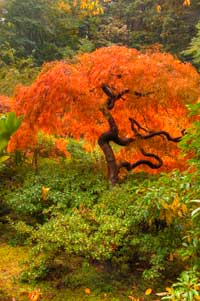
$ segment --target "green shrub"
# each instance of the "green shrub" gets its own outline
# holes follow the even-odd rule
[[[180,144],[183,150],[183,154],[187,155],[191,158],[189,161],[189,172],[186,177],[190,187],[189,193],[187,193],[187,203],[190,210],[190,214],[189,218],[185,224],[185,235],[182,239],[182,246],[178,252],[182,259],[186,270],[182,272],[177,282],[174,283],[166,296],[161,300],[187,301],[200,300],[200,276],[199,272],[200,268],[200,221],[199,216],[200,210],[199,206],[200,202],[199,198],[200,172],[200,123],[198,119],[196,120],[191,128],[187,130],[187,133],[182,140]],[[200,104],[199,103],[190,106],[191,114],[199,116],[200,112]]]
[[[59,256],[69,258],[75,256],[80,256],[89,260],[108,261],[114,266],[118,266],[120,272],[126,267],[125,271],[133,269],[136,263],[144,265],[143,277],[147,279],[154,279],[161,276],[168,268],[172,267],[179,258],[178,251],[183,242],[183,238],[186,234],[185,227],[189,218],[189,213],[185,204],[190,196],[191,183],[187,186],[187,177],[176,172],[171,175],[164,175],[160,178],[156,177],[150,178],[144,175],[131,175],[123,185],[117,185],[111,189],[99,179],[98,189],[93,189],[97,182],[83,175],[83,170],[75,182],[73,177],[74,169],[70,175],[71,186],[63,188],[63,194],[68,190],[65,198],[69,197],[69,188],[72,198],[65,208],[59,201],[42,212],[48,216],[45,222],[39,225],[32,230],[29,240],[32,245],[31,263],[27,272],[28,280],[40,278],[39,268],[46,264],[46,277]],[[83,178],[85,187],[81,185]],[[165,218],[171,214],[171,219]],[[87,185],[90,181],[91,186]]]
[[[31,84],[36,77],[40,70],[38,67],[35,67],[32,58],[30,57],[26,59],[22,58],[23,59],[17,59],[14,55],[13,49],[8,49],[6,53],[4,53],[4,55],[8,55],[9,59],[7,63],[9,64],[7,64],[1,61],[1,58],[0,61],[0,66],[1,64],[0,73],[0,94],[5,95],[12,96],[17,85],[27,85]],[[0,57],[2,53],[3,52],[0,52]]]
[[[190,205],[191,215],[190,226],[186,236],[184,240],[183,247],[180,252],[184,258],[188,259],[191,270],[196,265],[200,270],[200,234],[199,203],[200,205],[199,196],[200,174],[200,121],[198,120],[193,123],[193,125],[188,131],[181,143],[183,150],[184,154],[188,154],[193,157],[189,161],[192,171],[189,176],[190,176],[190,180],[194,182],[193,188],[192,189],[195,193],[189,198],[188,203]],[[191,114],[199,116],[200,114],[200,102],[194,105],[190,105]]]
[[[63,160],[60,162],[42,158],[39,164],[39,169],[37,173],[32,169],[30,165],[27,165],[22,184],[18,189],[8,189],[4,195],[4,203],[13,210],[16,214],[20,215],[19,219],[30,216],[44,218],[49,216],[48,210],[53,212],[55,207],[58,210],[64,210],[64,212],[68,212],[72,208],[77,207],[81,204],[88,204],[93,205],[96,201],[103,190],[107,188],[108,184],[101,173],[98,168],[94,166],[94,158],[92,154],[86,154],[80,144],[72,141],[68,146],[72,148],[73,154],[72,159]],[[42,193],[43,188],[49,188],[47,199],[43,200]],[[21,174],[20,167],[16,173]]]
[[[6,149],[9,141],[11,137],[21,124],[22,120],[22,116],[18,117],[16,116],[15,112],[9,112],[9,113],[0,117],[0,164],[7,160],[9,157],[6,153]]]
[[[125,275],[140,267],[142,276],[147,280],[162,279],[169,273],[171,277],[175,279],[183,269],[184,264],[190,264],[191,256],[187,259],[183,253],[191,248],[183,246],[187,242],[187,238],[194,229],[189,209],[194,209],[190,201],[197,198],[197,183],[195,173],[191,174],[174,171],[173,173],[156,176],[152,176],[141,173],[129,175],[123,183],[111,187],[100,172],[99,165],[100,155],[85,153],[83,149],[82,142],[78,143],[72,140],[69,144],[68,150],[71,154],[71,158],[58,162],[47,159],[42,159],[39,165],[38,174],[30,170],[25,176],[21,187],[12,189],[4,196],[4,201],[10,206],[17,216],[18,221],[13,224],[17,233],[25,238],[32,249],[26,270],[23,274],[23,280],[37,280],[52,277],[56,270],[61,272],[55,277],[62,277],[62,269],[60,269],[60,261],[64,265],[75,257],[109,264],[113,268]],[[42,196],[42,187],[49,188],[46,200]],[[192,249],[191,253],[198,257],[198,252]],[[199,233],[195,227],[195,233]]]
[[[178,282],[174,283],[169,291],[167,296],[163,297],[162,300],[181,301],[190,301],[199,300],[200,298],[200,292],[199,294],[200,287],[199,272],[195,269],[197,268],[193,268],[192,270],[182,272],[179,278],[178,277]]]

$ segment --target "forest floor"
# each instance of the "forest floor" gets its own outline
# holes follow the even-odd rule
[[[13,246],[5,240],[6,233],[4,232],[3,236],[1,236],[0,245],[0,301],[26,301],[30,300],[29,293],[40,291],[42,296],[37,300],[66,301],[98,301],[102,300],[113,301],[117,301],[130,300],[129,293],[131,293],[131,289],[127,290],[128,287],[124,287],[123,283],[121,290],[118,282],[117,284],[118,288],[114,293],[112,292],[94,291],[88,287],[84,286],[80,286],[72,288],[58,288],[58,283],[55,281],[41,282],[28,284],[19,282],[18,277],[22,270],[23,262],[27,257],[29,251],[27,246]],[[94,278],[93,281],[97,281]],[[84,277],[84,274],[81,276]]]
[[[0,245],[0,301],[15,300],[28,300],[23,296],[27,295],[27,287],[23,285],[23,286],[18,284],[16,280],[15,280],[18,276],[22,268],[20,264],[20,262],[26,258],[27,250],[27,248],[19,246],[13,247],[9,245],[4,242],[1,242]]]
[[[144,291],[143,292],[135,286],[126,285],[122,278],[122,282],[116,281],[112,284],[107,283],[107,288],[105,283],[99,283],[99,285],[103,287],[99,290],[93,290],[93,289],[83,285],[79,285],[73,288],[58,287],[58,281],[44,281],[30,284],[18,282],[18,276],[22,270],[23,262],[27,257],[29,251],[27,246],[12,246],[1,237],[0,244],[0,301],[26,301],[30,300],[30,294],[38,291],[42,294],[39,299],[32,299],[32,300],[70,301],[98,301],[102,300],[109,301],[119,301],[132,300],[136,301],[151,300],[159,300],[154,296],[145,296]],[[140,294],[140,298],[131,298],[135,292],[138,297],[138,293]],[[87,276],[82,273],[81,277],[93,277],[89,272]],[[116,285],[115,290],[110,289],[111,285]],[[90,279],[90,281],[97,282],[94,275],[94,279]],[[102,290],[105,288],[105,291]],[[5,236],[5,232],[3,236]]]

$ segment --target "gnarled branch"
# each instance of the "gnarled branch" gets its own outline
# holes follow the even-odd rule
[[[164,131],[149,131],[140,126],[140,125],[137,121],[132,118],[129,118],[129,119],[131,123],[131,128],[135,135],[135,136],[140,137],[140,138],[145,140],[156,136],[162,136],[162,135],[166,137],[168,141],[177,142],[179,142],[185,133],[185,129],[182,130],[181,133],[183,135],[176,137],[173,138],[168,132]],[[142,135],[141,132],[140,134],[138,130],[139,129],[145,130],[144,131],[149,133],[146,135]],[[135,124],[136,125],[138,129],[135,128]]]
[[[130,90],[126,89],[117,94],[115,94],[107,84],[103,84],[101,87],[104,92],[108,97],[107,102],[107,107],[110,111],[114,106],[116,101],[120,99],[123,99],[123,95],[128,93],[129,91]]]
[[[118,164],[116,161],[115,155],[111,146],[109,142],[113,142],[121,146],[127,146],[138,138],[146,140],[156,136],[162,136],[166,137],[168,141],[179,142],[184,134],[184,129],[181,136],[173,138],[168,132],[164,131],[150,131],[141,126],[137,121],[132,118],[129,118],[131,124],[131,128],[134,134],[134,136],[130,138],[123,138],[119,137],[119,132],[118,127],[110,111],[112,110],[114,106],[116,101],[122,98],[123,100],[123,95],[129,92],[128,88],[116,94],[112,90],[107,84],[103,84],[102,89],[108,97],[107,101],[104,107],[100,109],[103,115],[107,119],[109,126],[109,130],[103,133],[98,139],[98,143],[104,153],[106,160],[108,168],[108,175],[110,180],[113,185],[118,182],[118,176],[121,168],[125,168],[129,171],[141,165],[146,165],[153,169],[157,169],[161,167],[163,163],[162,159],[157,155],[152,153],[145,152],[142,148],[140,150],[143,155],[149,158],[156,160],[156,163],[146,159],[142,159],[132,163],[125,161]],[[139,93],[138,96],[142,97],[152,93]]]
[[[161,167],[163,164],[163,163],[162,159],[158,156],[152,153],[148,153],[146,152],[142,149],[140,149],[140,150],[144,156],[150,157],[156,159],[157,161],[157,163],[154,163],[148,160],[144,160],[144,159],[139,160],[132,164],[126,161],[120,163],[119,165],[119,169],[121,169],[123,167],[127,169],[127,171],[129,171],[141,165],[146,165],[153,169],[157,169]]]

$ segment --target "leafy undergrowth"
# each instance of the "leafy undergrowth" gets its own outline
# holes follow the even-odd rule
[[[83,152],[79,145],[73,145],[73,155],[71,159],[60,162],[47,159],[41,159],[37,173],[27,164],[12,167],[2,168],[0,175],[3,180],[0,184],[0,232],[1,236],[0,245],[0,275],[0,301],[14,300],[18,301],[39,300],[66,301],[93,300],[122,301],[129,300],[136,301],[159,300],[163,295],[169,300],[182,301],[199,300],[200,294],[199,274],[195,271],[199,266],[199,224],[198,219],[191,219],[191,210],[197,212],[191,200],[198,200],[199,173],[181,173],[177,171],[167,174],[152,176],[142,173],[134,174],[126,177],[123,182],[111,188],[102,173],[99,159]],[[179,284],[173,284],[179,276]],[[181,298],[187,294],[192,298]],[[167,286],[168,293],[164,292]]]
[[[79,260],[78,258],[73,261],[73,265],[76,265],[76,271],[72,274],[63,276],[62,280],[55,278],[49,281],[42,281],[35,283],[25,284],[17,280],[22,268],[22,263],[27,257],[28,246],[12,246],[3,239],[0,243],[0,300],[3,301],[12,301],[11,300],[24,301],[30,300],[31,292],[33,296],[39,294],[40,296],[39,300],[44,300],[61,301],[65,300],[74,301],[82,301],[86,300],[90,301],[107,300],[112,301],[135,300],[136,296],[142,300],[159,300],[151,296],[145,296],[145,287],[142,286],[138,287],[137,281],[139,280],[137,270],[134,276],[132,275],[128,278],[116,278],[114,274],[113,277],[108,270],[106,271],[103,265],[95,265],[90,266],[86,263],[80,267]]]

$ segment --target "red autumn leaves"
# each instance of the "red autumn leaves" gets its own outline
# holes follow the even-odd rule
[[[130,90],[115,105],[112,114],[118,126],[120,137],[129,137],[133,134],[130,126],[129,117],[133,118],[150,131],[165,130],[175,137],[180,135],[181,131],[190,125],[190,121],[187,116],[186,104],[195,102],[200,94],[199,81],[199,75],[191,65],[182,63],[169,54],[157,52],[150,52],[142,53],[136,50],[118,46],[100,48],[92,53],[80,55],[72,64],[66,61],[49,63],[44,66],[38,77],[31,86],[18,88],[15,94],[13,108],[18,115],[23,114],[24,118],[22,126],[13,137],[9,149],[32,150],[37,147],[37,135],[39,131],[55,134],[59,137],[72,137],[76,139],[83,138],[92,145],[96,144],[99,136],[107,129],[108,125],[99,108],[106,102],[107,97],[101,88],[102,84],[106,84],[118,93],[125,89]],[[141,156],[137,149],[145,146],[146,151],[153,152],[162,157],[166,168],[181,167],[183,161],[177,159],[179,152],[177,145],[166,141],[161,136],[148,140],[138,141],[125,148],[117,149],[117,159],[135,160]]]

